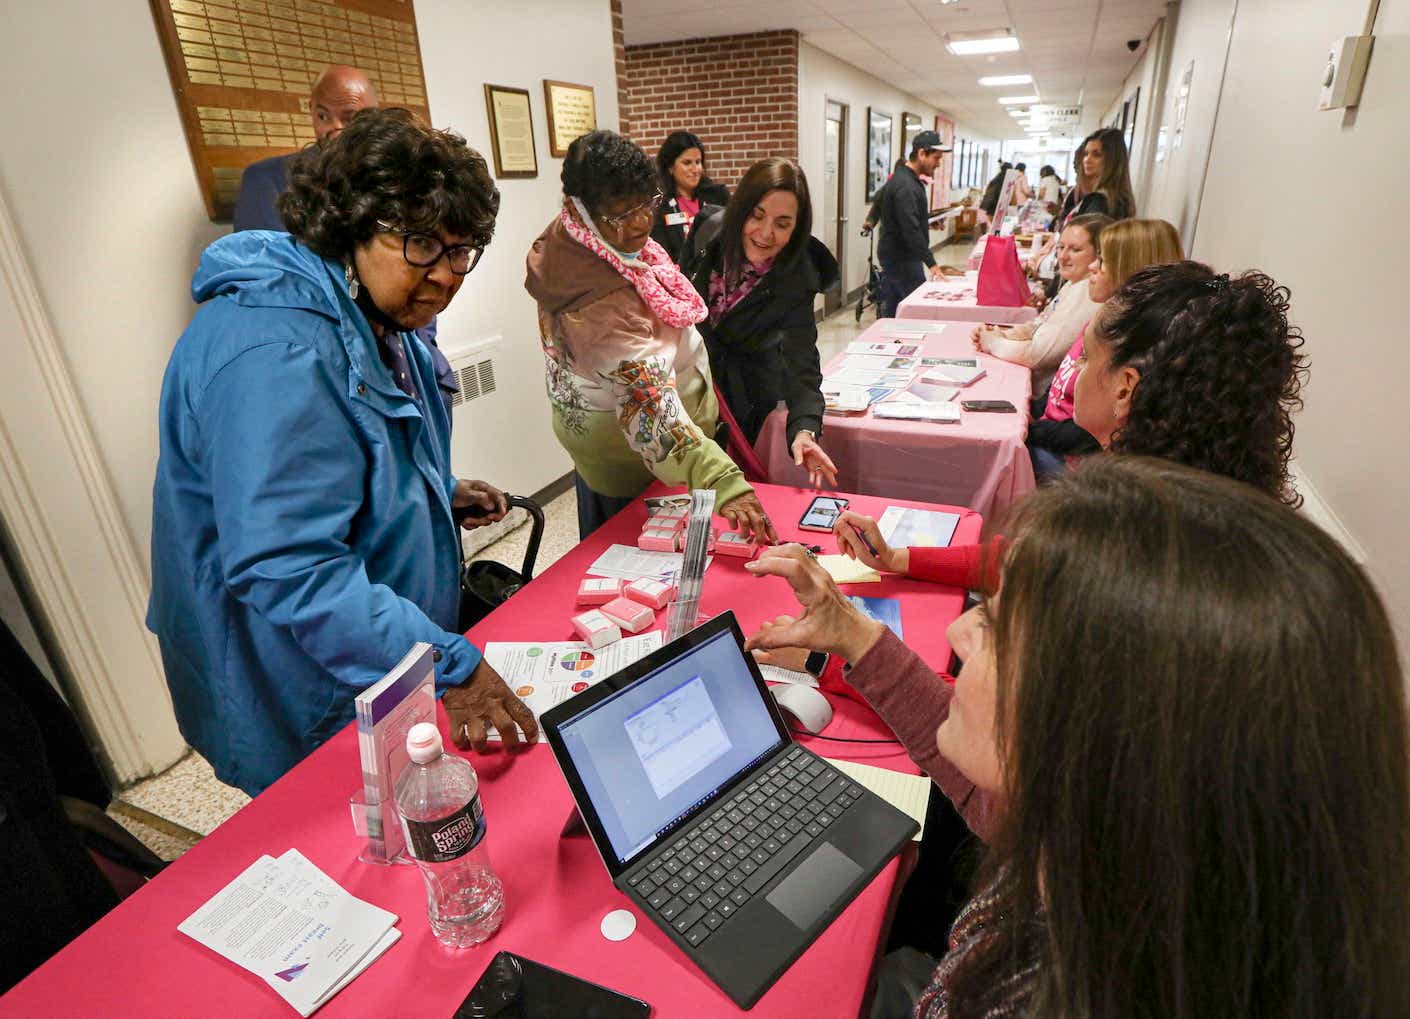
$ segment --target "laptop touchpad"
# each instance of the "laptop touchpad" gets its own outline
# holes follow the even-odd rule
[[[765,899],[799,928],[806,930],[834,903],[862,872],[860,867],[830,843],[824,841],[782,882]]]

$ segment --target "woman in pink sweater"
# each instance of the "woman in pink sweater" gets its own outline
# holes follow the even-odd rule
[[[949,949],[914,1008],[921,1019],[969,1016],[1273,1016],[1311,1019],[1410,1015],[1410,766],[1404,681],[1385,610],[1365,575],[1329,536],[1278,501],[1250,486],[1160,459],[1102,456],[1027,500],[1011,524],[995,593],[951,625],[947,636],[964,663],[950,688],[880,624],[858,612],[799,545],[783,546],[749,565],[756,574],[786,577],[805,609],[752,637],[752,647],[810,646],[853,661],[848,677],[896,730],[914,760],[973,813],[979,803],[991,845],[972,898],[950,931]],[[1060,584],[1062,611],[1050,610]]]

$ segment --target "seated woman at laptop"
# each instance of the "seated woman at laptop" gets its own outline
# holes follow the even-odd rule
[[[1075,419],[1105,450],[1160,457],[1244,481],[1294,506],[1300,502],[1288,479],[1293,437],[1292,412],[1298,408],[1304,372],[1300,331],[1287,323],[1288,291],[1258,272],[1232,280],[1192,261],[1151,267],[1136,273],[1103,308],[1087,332],[1084,360],[1075,393]],[[846,511],[835,529],[840,551],[877,569],[971,589],[985,588],[976,545],[944,548],[890,548],[872,518]]]
[[[870,689],[917,763],[934,774],[938,764],[990,806],[991,847],[973,896],[950,932],[949,949],[914,1010],[920,1017],[1042,1015],[1067,1016],[1410,1015],[1410,945],[1403,922],[1410,909],[1410,757],[1404,682],[1386,612],[1368,580],[1333,539],[1282,504],[1249,486],[1164,460],[1100,457],[1026,501],[1011,526],[996,594],[952,624],[947,637],[965,663],[944,699],[915,697],[917,688],[944,684],[907,654],[887,627],[856,615],[799,545],[768,551],[757,572],[786,575],[807,608],[802,617],[762,631],[751,644],[828,647],[864,668],[885,657],[892,666]],[[1057,583],[1064,589],[1063,612],[1046,611]]]

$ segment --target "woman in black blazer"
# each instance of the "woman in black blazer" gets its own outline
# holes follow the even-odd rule
[[[789,160],[775,157],[755,163],[744,175],[726,209],[704,210],[695,224],[683,269],[709,308],[708,317],[697,326],[706,342],[714,381],[743,432],[742,440],[754,444],[766,418],[782,400],[788,407],[786,438],[795,463],[808,469],[813,482],[836,485],[836,467],[819,444],[824,406],[814,310],[814,296],[839,284],[838,265],[826,246],[811,236],[811,205],[804,171]]]
[[[679,264],[686,250],[686,242],[693,221],[706,206],[725,207],[729,198],[729,191],[706,176],[705,149],[698,136],[686,131],[677,131],[668,136],[658,152],[657,164],[663,201],[656,211],[651,237],[663,246],[673,260]]]

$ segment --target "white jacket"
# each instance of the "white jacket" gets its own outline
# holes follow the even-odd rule
[[[1046,390],[1058,365],[1081,331],[1092,319],[1100,307],[1099,303],[1091,301],[1088,295],[1088,279],[1074,283],[1065,283],[1056,296],[1038,317],[1028,323],[1007,328],[1008,337],[989,331],[982,333],[985,351],[1001,359],[1030,367],[1033,375],[1033,392],[1037,394]]]

